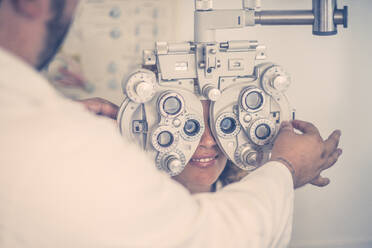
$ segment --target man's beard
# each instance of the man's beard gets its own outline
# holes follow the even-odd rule
[[[65,0],[51,0],[52,5],[50,10],[54,12],[54,16],[46,25],[47,32],[44,44],[44,49],[40,53],[38,57],[38,63],[36,67],[39,71],[41,70],[50,63],[56,53],[63,42],[66,35],[69,29],[70,23],[63,21],[63,12],[65,4]]]

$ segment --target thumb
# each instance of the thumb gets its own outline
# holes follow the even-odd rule
[[[326,186],[330,183],[330,179],[328,178],[323,177],[319,175],[319,176],[312,181],[310,183],[315,186],[322,187]]]
[[[280,126],[280,128],[279,132],[289,131],[290,132],[294,132],[294,129],[291,123],[292,122],[284,121],[283,121]]]

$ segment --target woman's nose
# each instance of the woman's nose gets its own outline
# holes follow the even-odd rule
[[[207,124],[205,128],[205,129],[200,141],[200,145],[206,147],[206,148],[210,148],[216,146],[217,144],[215,140],[215,139],[212,134],[209,126]]]

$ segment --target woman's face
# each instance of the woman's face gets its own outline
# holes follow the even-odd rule
[[[205,192],[209,192],[213,183],[217,180],[220,175],[225,167],[227,160],[225,156],[219,148],[211,132],[209,125],[209,111],[210,101],[204,100],[202,101],[203,109],[203,113],[205,126],[205,130],[202,136],[199,144],[195,152],[183,171],[179,175],[172,177],[177,181],[184,185],[192,193]]]

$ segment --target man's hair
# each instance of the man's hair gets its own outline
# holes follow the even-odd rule
[[[50,9],[53,13],[54,14],[58,15],[59,16],[55,18],[61,18],[62,14],[63,16],[64,7],[65,9],[66,0],[50,0],[51,3],[50,8]],[[3,0],[0,0],[1,1]]]
[[[57,52],[65,37],[67,33],[69,28],[70,20],[63,20],[63,16],[65,5],[66,0],[49,0],[51,4],[50,6],[50,10],[53,14],[53,17],[48,21],[46,25],[48,33],[45,41],[44,48],[40,53],[38,59],[39,63],[36,67],[39,71],[46,66],[52,60],[54,56]]]

